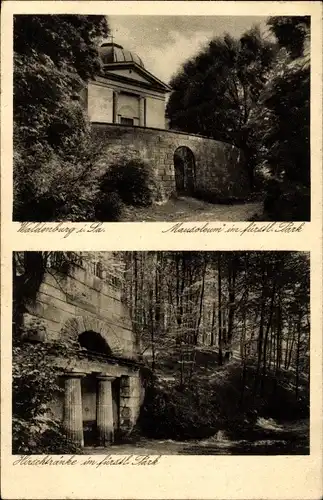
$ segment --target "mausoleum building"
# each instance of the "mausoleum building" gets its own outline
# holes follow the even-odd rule
[[[221,200],[244,199],[249,192],[249,183],[244,164],[243,153],[233,145],[199,135],[190,134],[177,130],[169,130],[166,114],[166,97],[171,91],[171,87],[152,74],[145,66],[143,61],[139,56],[114,42],[105,42],[98,48],[102,61],[101,71],[88,84],[85,106],[96,137],[101,137],[103,175],[115,157],[130,156],[147,164],[154,179],[154,202],[165,202],[173,195],[199,196],[216,201]]]
[[[161,81],[146,69],[141,58],[134,53],[125,49],[119,44],[107,42],[102,44],[99,50],[103,65],[102,73],[88,84],[88,91],[87,102],[90,121],[104,123],[157,128],[165,129],[165,95],[170,91],[170,87]]]

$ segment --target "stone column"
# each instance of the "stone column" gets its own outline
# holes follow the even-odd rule
[[[115,377],[108,376],[102,374],[97,377],[98,382],[97,403],[97,423],[98,437],[100,446],[108,446],[113,442],[114,438],[113,408],[112,401],[112,388],[111,384]]]
[[[83,427],[82,404],[81,383],[81,379],[85,374],[72,372],[65,375],[65,383],[64,406],[63,426],[64,426],[66,432],[66,436],[80,446],[84,446]]]

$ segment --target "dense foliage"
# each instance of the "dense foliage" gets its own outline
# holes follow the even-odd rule
[[[82,103],[86,81],[100,69],[100,61],[97,49],[98,41],[108,35],[106,16],[60,15],[17,15],[14,19],[14,219],[19,220],[85,220],[93,218],[92,203],[96,193],[95,177],[96,173],[94,167],[99,149],[91,137],[83,102]]]
[[[237,360],[220,368],[206,371],[200,370],[196,375],[189,386],[181,388],[160,377],[148,386],[139,419],[139,425],[143,433],[150,438],[184,440],[206,438],[215,435],[219,431],[224,431],[233,438],[240,439],[254,434],[258,418],[272,418],[281,421],[309,418],[309,388],[306,380],[301,381],[302,396],[296,400],[290,385],[290,374],[283,373],[278,384],[273,371],[267,375],[267,389],[266,394],[254,393],[253,388],[255,379],[256,367],[252,362],[248,364],[243,375],[242,366]],[[244,384],[243,397],[242,390]]]
[[[280,48],[275,65],[269,76],[269,79],[254,114],[252,124],[257,131],[260,146],[258,157],[259,164],[271,174],[271,181],[267,186],[267,193],[265,203],[265,209],[272,220],[310,220],[310,42],[310,19],[297,17],[293,18],[280,17],[269,19],[269,26],[277,38]]]
[[[262,36],[257,29],[250,30],[237,40],[229,36],[217,37],[193,59],[186,62],[171,83],[174,90],[170,98],[167,109],[171,127],[208,136],[235,144],[244,151],[251,183],[254,189],[265,191],[265,217],[275,220],[310,220],[310,115],[310,55],[309,51],[310,17],[287,17],[282,16],[269,18],[267,24],[277,43],[272,42]]]

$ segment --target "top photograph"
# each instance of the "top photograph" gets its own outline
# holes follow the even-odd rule
[[[14,15],[13,50],[13,220],[19,222],[71,222],[310,221],[311,190],[310,145],[310,16],[269,17],[249,16],[129,15],[125,16],[93,15],[23,15]]]

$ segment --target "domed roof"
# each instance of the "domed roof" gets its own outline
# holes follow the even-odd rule
[[[103,64],[117,63],[128,62],[132,62],[137,64],[144,68],[143,60],[136,54],[125,49],[121,45],[111,42],[105,42],[100,46],[99,51]]]

